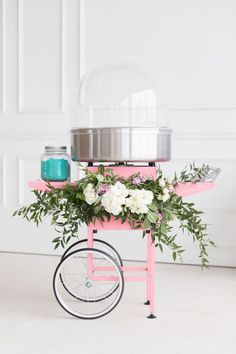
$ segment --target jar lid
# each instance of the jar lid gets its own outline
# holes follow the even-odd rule
[[[58,146],[60,147],[56,146],[45,146],[45,152],[61,152],[65,153],[67,149],[67,147],[65,146]]]

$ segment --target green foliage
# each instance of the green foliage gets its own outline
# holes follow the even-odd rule
[[[213,241],[209,240],[206,231],[206,224],[202,223],[201,216],[202,212],[196,209],[193,203],[187,203],[179,196],[175,192],[174,186],[180,182],[197,182],[203,176],[206,166],[198,168],[193,164],[181,171],[180,177],[175,176],[172,182],[163,177],[162,171],[159,169],[157,179],[149,178],[141,180],[137,185],[133,183],[134,178],[142,177],[138,174],[133,175],[126,179],[122,177],[114,175],[113,171],[100,165],[95,173],[86,170],[86,176],[75,184],[68,184],[61,189],[57,189],[48,183],[49,191],[45,192],[34,190],[36,201],[28,206],[23,207],[12,214],[22,217],[38,226],[44,217],[49,216],[52,224],[58,235],[53,241],[55,249],[62,245],[63,249],[73,237],[77,237],[78,231],[78,225],[93,223],[97,219],[103,222],[110,219],[112,215],[105,210],[101,203],[101,195],[94,204],[90,205],[86,201],[84,190],[89,183],[93,185],[96,191],[103,184],[110,186],[119,181],[125,185],[127,189],[144,189],[152,192],[154,196],[146,214],[137,214],[133,213],[124,205],[120,214],[116,218],[120,219],[124,224],[127,220],[134,229],[145,228],[151,229],[153,240],[162,253],[166,245],[171,249],[174,260],[178,259],[182,260],[183,247],[176,243],[177,234],[174,232],[172,220],[177,220],[181,230],[191,236],[193,241],[198,243],[199,247],[199,254],[202,268],[208,267],[208,257],[207,250],[209,246],[215,246]],[[169,192],[167,200],[163,201],[164,192],[167,188]]]
[[[174,183],[187,182],[200,182],[202,178],[203,178],[208,174],[209,170],[209,165],[205,165],[204,163],[201,167],[196,167],[195,163],[190,163],[192,164],[186,165],[184,169],[180,174],[178,177],[176,173],[173,181]]]

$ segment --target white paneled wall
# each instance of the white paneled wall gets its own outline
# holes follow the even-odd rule
[[[171,123],[173,131],[172,161],[161,166],[170,176],[174,170],[181,170],[186,163],[194,160],[200,164],[204,162],[222,168],[222,173],[218,179],[216,189],[187,199],[195,202],[205,213],[205,219],[209,224],[209,235],[218,243],[218,248],[211,251],[211,264],[236,265],[236,247],[234,225],[236,218],[236,106],[236,40],[236,2],[232,0],[131,0],[87,0],[85,13],[86,53],[87,71],[110,62],[133,63],[152,78],[162,100],[167,101],[171,109]],[[128,240],[120,237],[123,251],[128,257],[131,253],[138,258],[143,257],[140,243],[134,244],[127,234]],[[187,237],[182,240],[188,249],[184,257],[185,261],[191,263],[198,262],[197,251]],[[171,259],[169,253],[157,255],[157,259],[166,261]]]
[[[5,156],[1,156],[0,161],[0,206],[3,207],[5,206],[5,199],[6,195],[4,187],[5,185],[5,177],[6,179],[5,172]]]
[[[211,264],[236,266],[236,246],[234,230],[236,190],[235,186],[236,174],[235,154],[236,148],[236,65],[236,24],[235,20],[236,4],[234,0],[101,0],[0,0],[0,194],[0,250],[47,253],[52,252],[51,240],[54,233],[46,223],[38,229],[28,223],[11,217],[12,210],[34,199],[27,187],[27,180],[39,177],[39,159],[45,144],[69,144],[70,116],[76,97],[78,79],[83,72],[112,63],[125,63],[134,64],[151,77],[162,99],[169,103],[171,110],[171,122],[174,132],[173,136],[172,161],[161,166],[168,174],[181,169],[188,161],[204,162],[223,168],[216,189],[191,198],[205,213],[204,219],[209,223],[209,235],[218,243],[218,248],[211,251]],[[144,242],[137,231],[132,233],[118,232],[103,236],[117,246],[125,258],[143,259],[145,255]],[[183,259],[188,263],[198,263],[197,250],[187,237],[182,240],[188,249]],[[157,259],[170,262],[171,256],[167,251],[164,255],[157,254]]]
[[[62,112],[64,108],[63,99],[64,101],[64,51],[65,15],[64,0],[19,0],[18,5],[18,50],[19,88],[18,94],[19,112],[43,112],[47,113],[52,112]]]
[[[28,180],[40,178],[40,157],[44,150],[44,145],[67,145],[70,152],[70,145],[69,136],[71,109],[75,102],[80,71],[79,63],[80,49],[80,3],[76,0],[0,0],[0,7],[0,117],[0,250],[12,251],[48,253],[54,252],[51,242],[53,232],[46,223],[38,229],[34,226],[11,216],[15,209],[33,200],[33,196],[27,186]]]

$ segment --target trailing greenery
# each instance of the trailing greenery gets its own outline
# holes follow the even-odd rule
[[[56,189],[48,182],[49,190],[45,192],[34,190],[36,201],[15,211],[14,215],[20,216],[39,225],[44,217],[49,216],[52,224],[59,235],[54,239],[55,249],[60,246],[65,247],[72,238],[78,236],[78,226],[84,223],[94,223],[97,219],[103,222],[113,217],[124,222],[128,221],[133,229],[147,228],[152,230],[152,236],[156,246],[162,251],[166,245],[171,249],[174,260],[181,259],[184,248],[176,242],[177,235],[174,231],[173,221],[177,220],[179,228],[191,236],[193,241],[198,243],[202,269],[208,266],[208,255],[207,251],[209,246],[214,246],[214,242],[207,237],[206,224],[202,222],[201,217],[202,212],[196,209],[193,203],[185,202],[182,197],[175,193],[175,186],[181,182],[200,181],[205,172],[206,166],[198,168],[194,165],[188,167],[171,181],[164,177],[162,172],[159,168],[157,178],[145,177],[135,174],[126,179],[115,175],[112,170],[100,165],[95,173],[85,169],[85,177],[72,184],[68,183],[61,189]]]
[[[176,173],[173,181],[174,183],[187,182],[195,182],[193,183],[199,182],[206,177],[209,172],[210,167],[209,166],[204,164],[200,167],[198,167],[194,164],[196,163],[192,163],[188,165],[187,165],[180,174],[178,177]]]

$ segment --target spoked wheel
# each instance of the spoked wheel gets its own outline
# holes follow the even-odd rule
[[[102,295],[104,296],[94,297],[93,299],[89,300],[88,299],[79,297],[80,295],[74,293],[70,286],[70,281],[69,284],[67,280],[62,271],[60,275],[60,277],[61,281],[66,291],[72,296],[82,301],[88,302],[101,301],[110,296],[117,290],[119,286],[119,282],[114,282],[113,287],[110,288],[107,292]],[[104,252],[109,254],[122,268],[123,264],[123,263],[121,258],[119,254],[113,246],[112,246],[108,243],[102,240],[97,239],[93,239],[93,244],[94,248],[98,249]],[[78,241],[73,244],[66,250],[62,256],[61,260],[62,260],[69,254],[77,250],[84,248],[86,248],[87,243],[87,239],[83,239],[83,240]]]
[[[124,282],[123,273],[120,267],[113,257],[103,251],[92,248],[85,248],[69,253],[59,264],[56,269],[53,280],[53,289],[57,300],[64,310],[76,317],[84,319],[93,319],[101,317],[107,314],[115,308],[119,302],[123,294],[124,288]],[[63,283],[63,281],[66,281],[66,289]],[[116,291],[112,290],[116,287]],[[70,291],[67,290],[68,286]]]

